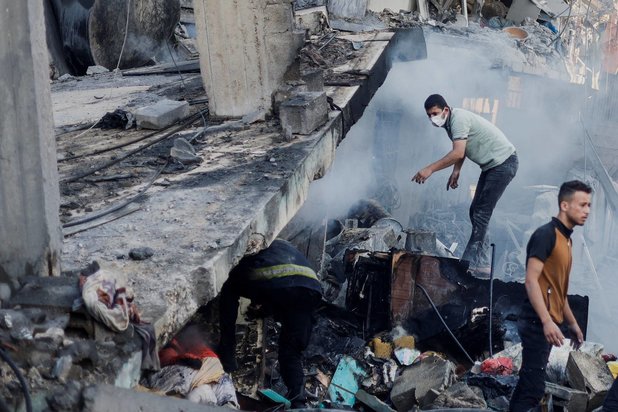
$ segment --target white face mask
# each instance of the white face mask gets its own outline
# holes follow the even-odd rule
[[[443,113],[439,115],[432,116],[430,119],[434,126],[439,127],[441,127],[445,125],[446,121],[446,116],[443,117],[444,113],[444,110]]]

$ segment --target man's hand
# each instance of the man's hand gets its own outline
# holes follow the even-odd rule
[[[577,323],[575,323],[570,325],[568,329],[569,329],[571,341],[571,345],[573,349],[578,350],[581,346],[582,345],[584,340],[582,331],[581,330]]]
[[[547,342],[554,346],[561,347],[564,341],[564,336],[557,325],[551,320],[547,320],[543,325],[543,331]]]
[[[458,180],[460,173],[459,171],[453,171],[447,183],[447,187],[446,189],[448,192],[449,188],[456,189],[458,186]]]
[[[420,184],[423,184],[432,174],[433,173],[430,168],[426,167],[425,167],[415,174],[412,180]]]

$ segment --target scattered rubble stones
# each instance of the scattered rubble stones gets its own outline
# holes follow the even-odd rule
[[[391,394],[391,399],[397,410],[408,411],[418,404],[422,407],[429,405],[435,398],[430,392],[433,390],[440,392],[452,384],[454,380],[455,365],[451,362],[443,359],[437,356],[430,356],[415,364],[405,369],[401,375],[395,381]]]
[[[451,386],[439,395],[433,403],[433,407],[456,408],[480,408],[482,409],[487,408],[487,404],[484,399],[481,391],[480,395],[464,382],[458,382]]]
[[[170,151],[170,156],[177,161],[183,164],[193,164],[200,163],[204,160],[199,156],[197,155],[195,149],[192,144],[183,138],[178,138],[174,140],[174,144]]]
[[[154,255],[154,251],[152,248],[148,247],[142,247],[138,248],[135,248],[130,250],[129,255],[131,259],[138,261],[140,261],[148,259]]]
[[[87,75],[91,75],[105,73],[109,72],[109,69],[106,68],[102,66],[96,65],[94,66],[89,66],[87,69],[86,73]],[[61,78],[64,77],[63,75]]]
[[[69,355],[65,355],[58,358],[55,365],[51,375],[53,378],[57,379],[61,382],[65,382],[69,376],[73,362],[73,358]]]
[[[53,393],[46,397],[48,404],[52,411],[66,411],[81,410],[80,405],[82,402],[82,398],[81,393],[82,387],[80,383],[75,381],[69,381],[64,387],[57,389]]]

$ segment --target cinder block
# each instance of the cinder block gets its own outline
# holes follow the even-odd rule
[[[284,130],[290,130],[295,134],[309,134],[322,125],[328,120],[328,106],[325,92],[300,92],[281,104],[280,109],[280,118],[281,124]]]
[[[144,107],[137,110],[135,114],[137,127],[149,129],[162,129],[171,125],[177,121],[188,116],[189,110],[189,103],[185,101],[177,101],[165,99],[160,101],[153,105]]]
[[[572,351],[569,355],[566,369],[567,379],[570,386],[575,389],[588,393],[588,410],[592,410],[601,406],[608,391],[613,382],[613,377],[607,365],[601,358],[585,353],[577,351]]]
[[[554,405],[558,404],[563,407],[567,411],[585,411],[588,403],[588,394],[585,392],[566,387],[549,382],[546,382],[545,392],[552,395],[554,399]]]

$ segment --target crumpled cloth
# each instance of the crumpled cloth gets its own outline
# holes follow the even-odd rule
[[[96,272],[87,276],[83,274],[80,277],[80,286],[82,293],[82,298],[88,312],[94,319],[102,323],[115,332],[124,332],[131,323],[142,340],[142,369],[151,370],[160,370],[160,365],[154,327],[141,321],[138,309],[134,301],[133,291],[128,285],[127,279],[124,273],[99,268]]]
[[[215,381],[208,383],[200,383],[200,375],[201,369],[197,370],[187,366],[179,365],[171,365],[164,367],[159,371],[146,378],[143,382],[145,385],[153,390],[162,392],[168,395],[180,395],[195,403],[202,404],[208,404],[222,406],[228,406],[239,408],[239,406],[234,385],[230,376],[224,373]],[[215,358],[209,358],[207,359],[218,360]]]
[[[126,330],[131,320],[139,324],[139,315],[136,307],[133,301],[134,297],[132,289],[127,286],[126,274],[107,270],[101,269],[89,276],[80,278],[80,283],[82,286],[82,296],[88,312],[97,320],[102,323],[115,332],[120,332]]]
[[[139,324],[133,324],[136,331],[142,340],[142,359],[141,370],[151,370],[156,371],[161,368],[160,362],[157,350],[156,333],[153,325],[144,323]]]
[[[506,357],[497,357],[499,358],[485,359],[481,364],[481,370],[483,373],[495,375],[509,375],[513,374],[513,359]]]

